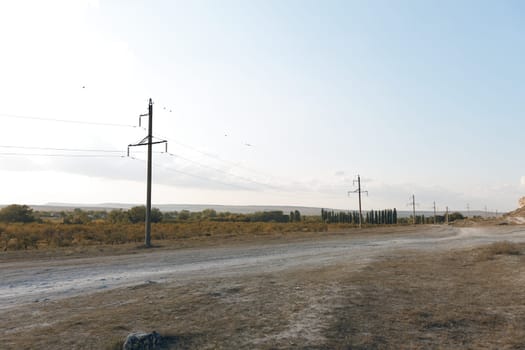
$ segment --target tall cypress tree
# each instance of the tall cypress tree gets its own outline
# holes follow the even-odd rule
[[[397,218],[397,211],[395,207],[393,210],[393,224],[397,224],[398,223]]]

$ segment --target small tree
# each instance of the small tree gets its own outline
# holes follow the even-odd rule
[[[78,208],[77,208],[72,212],[70,212],[65,215],[64,219],[64,223],[67,224],[85,224],[91,221],[89,217],[88,213]]]
[[[129,220],[133,223],[145,222],[145,216],[146,210],[145,206],[136,206],[131,208],[127,211]]]
[[[212,209],[206,209],[202,211],[201,216],[204,219],[208,219],[217,217],[217,214],[216,210]]]
[[[0,221],[9,222],[32,222],[36,220],[33,214],[33,209],[26,205],[22,205],[12,204],[0,210]]]
[[[145,222],[146,211],[146,207],[144,206],[135,206],[128,210],[128,216],[130,222],[135,223]],[[152,208],[151,211],[150,218],[151,222],[155,223],[158,222],[162,221],[163,215],[161,211],[157,208]]]
[[[398,223],[397,211],[395,207],[393,210],[393,223],[396,224]]]
[[[454,212],[450,214],[449,215],[449,219],[450,221],[461,220],[465,218],[460,212]]]
[[[187,210],[183,210],[179,212],[177,217],[176,218],[176,219],[181,220],[188,220],[190,217],[190,212]]]
[[[124,211],[121,209],[114,209],[116,210],[112,210],[108,213],[107,220],[112,223],[129,223],[130,219],[128,213]]]
[[[151,222],[156,223],[161,222],[163,218],[163,215],[159,208],[152,208],[150,218]]]

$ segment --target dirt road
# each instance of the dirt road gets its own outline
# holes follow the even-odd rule
[[[157,330],[164,336],[170,349],[430,349],[525,348],[525,299],[521,297],[525,284],[525,245],[512,243],[486,245],[498,241],[525,242],[525,226],[506,226],[459,228],[441,226],[407,227],[358,230],[357,231],[256,237],[246,241],[233,240],[216,247],[175,249],[167,243],[161,248],[146,250],[135,248],[83,251],[70,258],[59,252],[32,252],[0,255],[0,332],[2,349],[121,349],[123,338],[131,332]]]
[[[358,269],[375,259],[403,250],[434,250],[456,248],[479,245],[502,240],[525,241],[525,228],[516,226],[481,228],[457,228],[437,226],[419,231],[408,229],[409,233],[400,232],[359,236],[352,235],[344,236],[339,235],[302,241],[266,244],[251,244],[227,247],[177,250],[173,251],[141,252],[136,254],[90,258],[62,259],[52,259],[6,262],[0,264],[0,314],[20,305],[54,300],[123,287],[155,282],[173,282],[181,284],[221,276],[239,276],[261,273],[292,270],[298,268],[327,266],[341,261],[352,262],[354,267]]]

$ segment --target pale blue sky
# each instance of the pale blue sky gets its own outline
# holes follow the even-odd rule
[[[155,101],[154,133],[170,139],[169,149],[180,158],[156,154],[154,203],[282,204],[356,208],[356,199],[345,196],[356,174],[361,174],[371,195],[364,201],[366,208],[396,207],[404,210],[408,197],[414,192],[422,209],[429,209],[435,200],[438,207],[490,209],[512,210],[525,191],[522,156],[525,77],[523,40],[525,7],[520,1],[75,1],[53,1],[43,3],[36,1],[11,1],[0,4],[0,43],[5,49],[0,58],[0,92],[5,98],[0,106],[0,114],[8,114],[135,125],[139,114],[145,112],[149,96]],[[130,159],[82,159],[59,157],[3,155],[1,203],[89,202],[142,202],[144,195],[144,164]],[[144,131],[136,128],[115,128],[0,117],[5,126],[0,133],[3,145],[16,146],[121,150],[144,137]],[[8,149],[20,153],[61,153],[56,151]]]

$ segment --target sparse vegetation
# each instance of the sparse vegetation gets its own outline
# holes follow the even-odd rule
[[[494,259],[495,256],[500,255],[521,255],[522,249],[520,245],[516,243],[507,241],[502,241],[500,242],[496,242],[489,245],[478,250],[478,257],[482,260],[487,260]]]
[[[136,224],[126,223],[119,223],[115,224],[104,222],[99,223],[95,222],[83,224],[48,223],[14,223],[0,227],[0,240],[3,250],[38,249],[49,247],[61,247],[108,244],[141,243],[144,238],[144,226],[141,222]],[[328,230],[327,224],[312,222],[278,223],[274,222],[237,222],[190,221],[186,222],[156,223],[152,225],[152,240],[182,240],[208,236],[219,236],[223,237],[249,235],[282,234],[293,232],[323,232]]]

